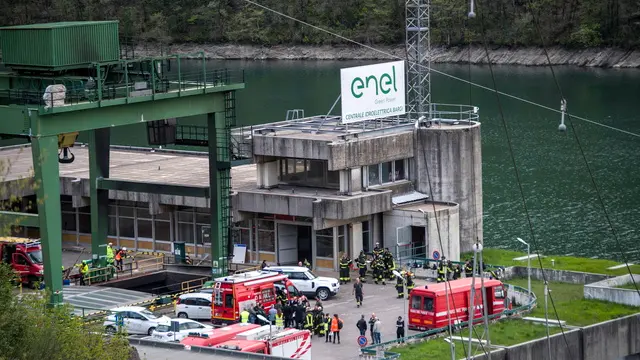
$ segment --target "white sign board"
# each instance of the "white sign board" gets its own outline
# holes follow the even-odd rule
[[[405,105],[405,61],[392,62],[356,67],[341,69],[341,89],[342,123],[344,124],[385,117],[401,115],[406,114]]]

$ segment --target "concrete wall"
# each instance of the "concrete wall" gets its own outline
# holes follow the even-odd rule
[[[506,347],[499,351],[492,352],[492,360],[499,360],[615,360],[640,352],[640,313],[574,330],[565,330],[564,336],[560,333],[550,336],[551,352],[551,359],[548,355],[548,342],[546,337],[513,346]],[[487,360],[485,354],[473,357],[477,360]]]
[[[392,248],[397,245],[397,228],[408,226],[426,226],[427,230],[425,242],[427,253],[431,254],[435,250],[437,250],[448,259],[459,262],[460,248],[459,209],[458,204],[452,204],[452,206],[437,210],[437,216],[432,212],[427,212],[426,216],[420,212],[408,210],[396,209],[383,213],[383,236],[384,242],[382,246]],[[438,231],[438,225],[442,241],[441,247]],[[436,226],[436,216],[438,221]]]
[[[358,139],[358,138],[331,143],[329,147],[328,169],[330,171],[376,164],[413,157],[414,152],[413,143],[413,135],[412,131],[397,133],[392,133],[388,135],[369,138]]]
[[[269,134],[262,135],[258,134],[253,134],[253,156],[268,156],[292,158],[299,158],[321,160],[328,160],[330,156],[329,149],[329,143],[331,142],[326,139],[314,139],[312,136],[304,137],[305,134],[297,133],[296,137],[276,136]]]
[[[595,299],[633,306],[640,306],[640,296],[636,290],[630,289],[617,288],[616,286],[619,286],[633,283],[631,275],[627,274],[627,275],[620,276],[607,279],[593,283],[585,284],[584,289],[584,297],[587,299]],[[634,275],[633,279],[638,286],[640,286],[640,275]]]
[[[544,269],[544,273],[548,281],[569,283],[576,284],[588,284],[612,277],[608,275],[573,271],[546,269]],[[504,275],[504,279],[509,279],[517,277],[527,277],[528,269],[526,266],[514,266],[512,267],[505,268]],[[543,273],[542,269],[531,267],[531,279],[543,280]]]
[[[442,201],[450,201],[460,204],[460,227],[461,251],[466,252],[472,250],[472,245],[478,240],[483,242],[482,197],[482,165],[480,123],[474,123],[470,125],[435,125],[428,128],[420,128],[415,130],[415,144],[416,190],[426,194],[430,194],[429,177],[433,190],[433,198]],[[430,176],[427,178],[427,168]]]

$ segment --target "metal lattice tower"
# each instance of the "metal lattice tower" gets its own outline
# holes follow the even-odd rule
[[[429,118],[431,99],[430,74],[430,10],[431,0],[406,0],[406,48],[408,64],[407,65],[407,114],[411,120],[417,120],[420,116],[424,115]]]

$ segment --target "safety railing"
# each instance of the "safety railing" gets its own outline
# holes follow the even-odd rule
[[[441,122],[454,123],[456,122],[469,123],[473,121],[477,121],[479,118],[479,108],[475,106],[456,104],[443,104],[435,103],[430,105],[430,113],[429,120],[436,123]]]
[[[209,281],[209,277],[203,277],[201,278],[195,279],[182,282],[181,285],[181,290],[182,292],[187,291],[187,292],[195,290],[202,288],[205,282]]]
[[[229,85],[244,83],[244,70],[215,69],[211,70],[206,68],[206,60],[203,53],[196,54],[172,55],[161,58],[150,58],[120,61],[111,63],[95,63],[88,70],[92,75],[88,77],[73,76],[50,78],[28,78],[29,82],[34,84],[40,90],[33,90],[32,85],[22,88],[0,90],[0,105],[32,105],[41,107],[44,111],[51,112],[57,108],[82,104],[101,103],[106,100],[125,99],[130,102],[132,98],[148,97],[150,101],[171,96],[179,96],[205,92],[208,89]],[[200,69],[194,70],[192,62],[188,66],[190,70],[184,71],[183,67],[187,67],[184,63],[185,58],[199,60]]]
[[[510,301],[520,306],[514,306],[512,309],[506,310],[499,314],[488,315],[488,319],[492,322],[504,318],[529,312],[535,308],[537,304],[537,298],[534,293],[530,293],[527,289],[514,285],[508,284],[504,284],[508,286],[507,294],[513,293],[526,294],[523,296],[510,297]],[[386,350],[398,345],[397,339],[364,347],[360,349],[363,358],[384,360],[389,359],[396,359],[400,355]],[[449,327],[444,327],[421,332],[417,334],[404,337],[405,343],[418,342],[447,331]],[[454,325],[452,331],[457,332],[469,326],[469,321],[464,322],[459,322]],[[529,300],[526,304],[521,304],[513,298]],[[481,318],[477,318],[473,320],[474,326],[484,320]]]

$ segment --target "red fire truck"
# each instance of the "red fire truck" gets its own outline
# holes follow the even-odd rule
[[[238,322],[240,318],[240,313],[248,307],[252,308],[259,304],[266,311],[276,304],[277,294],[282,294],[287,300],[295,298],[301,295],[297,288],[293,284],[286,276],[278,273],[261,271],[249,271],[251,272],[240,273],[215,279],[212,295],[212,323],[217,324],[226,324]]]
[[[243,352],[249,352],[276,356],[285,358],[311,360],[311,333],[307,330],[285,329],[272,335],[262,338],[253,340],[244,338],[240,334],[234,339],[220,344],[215,347],[219,348]]]
[[[8,237],[0,237],[0,260],[2,263],[9,264],[20,277],[23,284],[31,285],[36,282],[42,281],[44,272],[42,249],[40,241],[26,238]]]
[[[191,334],[179,342],[187,348],[191,346],[195,346],[210,347],[232,339],[237,335],[244,332],[258,328],[260,328],[260,325],[248,323],[240,323],[214,329],[206,333],[200,334]]]
[[[471,300],[471,291],[472,277],[449,281],[450,287],[445,283],[433,284],[422,287],[416,287],[410,293],[409,323],[408,328],[412,330],[424,331],[434,329],[447,327],[450,320],[453,325],[469,320],[469,308]],[[489,315],[498,314],[504,311],[507,306],[507,292],[503,284],[498,280],[484,279],[484,285],[486,292],[487,304],[483,304],[483,299],[481,289],[481,278],[475,278],[475,294],[473,319],[482,318],[485,305]],[[447,296],[450,304],[447,307]],[[449,313],[451,318],[449,321]]]

